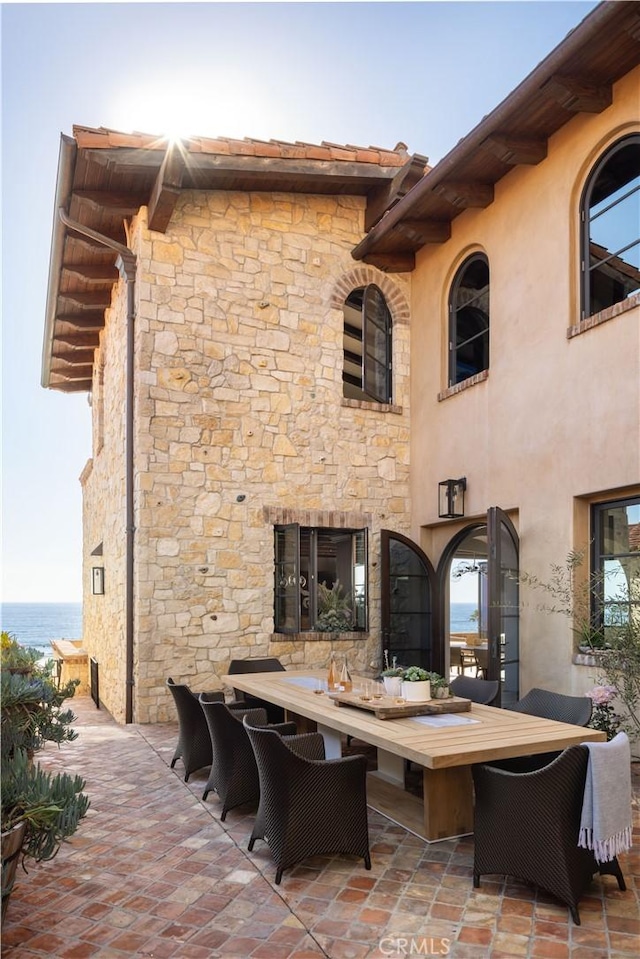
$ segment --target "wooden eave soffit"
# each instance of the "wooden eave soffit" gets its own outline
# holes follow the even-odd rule
[[[365,231],[368,232],[381,218],[393,206],[424,176],[428,158],[416,153],[401,169],[391,181],[377,188],[369,193],[365,213]]]
[[[88,349],[94,350],[99,344],[99,331],[93,331],[91,332],[85,332],[74,334],[69,332],[56,336],[55,341],[56,347],[62,350],[71,352],[76,351],[82,351]]]

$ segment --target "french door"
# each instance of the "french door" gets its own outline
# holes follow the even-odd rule
[[[386,650],[390,661],[395,655],[400,665],[415,665],[444,674],[448,659],[446,651],[449,640],[448,582],[458,543],[464,539],[465,530],[459,531],[443,552],[437,572],[429,558],[418,545],[400,534],[387,530],[381,530],[381,569],[382,579],[381,612],[382,654]],[[471,523],[467,530],[474,532],[476,541],[486,540],[486,573],[487,661],[486,678],[500,680],[500,690],[496,704],[507,705],[518,700],[519,691],[519,660],[518,535],[509,517],[497,507],[488,509],[486,523]]]

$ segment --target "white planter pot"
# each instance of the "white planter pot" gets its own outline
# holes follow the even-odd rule
[[[430,688],[430,680],[425,681],[411,682],[402,682],[402,695],[407,702],[425,702],[431,699]]]
[[[390,696],[396,698],[400,697],[402,694],[402,677],[383,677],[383,681],[386,693]]]

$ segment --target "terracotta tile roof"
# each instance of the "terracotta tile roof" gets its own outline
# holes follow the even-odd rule
[[[182,139],[190,153],[215,154],[233,156],[248,156],[283,159],[354,162],[375,164],[381,166],[402,167],[409,158],[406,144],[399,142],[394,149],[337,144],[326,141],[316,144],[300,141],[290,142],[273,139],[266,141],[250,138],[238,139],[227,137],[191,137]],[[97,129],[75,125],[72,130],[79,149],[106,149],[120,147],[138,149],[166,150],[167,137],[137,132],[125,133],[102,127]]]

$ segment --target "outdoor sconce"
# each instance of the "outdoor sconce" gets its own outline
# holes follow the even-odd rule
[[[92,593],[95,595],[104,595],[104,567],[92,567]]]
[[[439,512],[438,514],[440,518],[460,518],[464,517],[464,495],[466,488],[466,476],[458,479],[450,479],[443,481],[438,484],[439,501]]]

